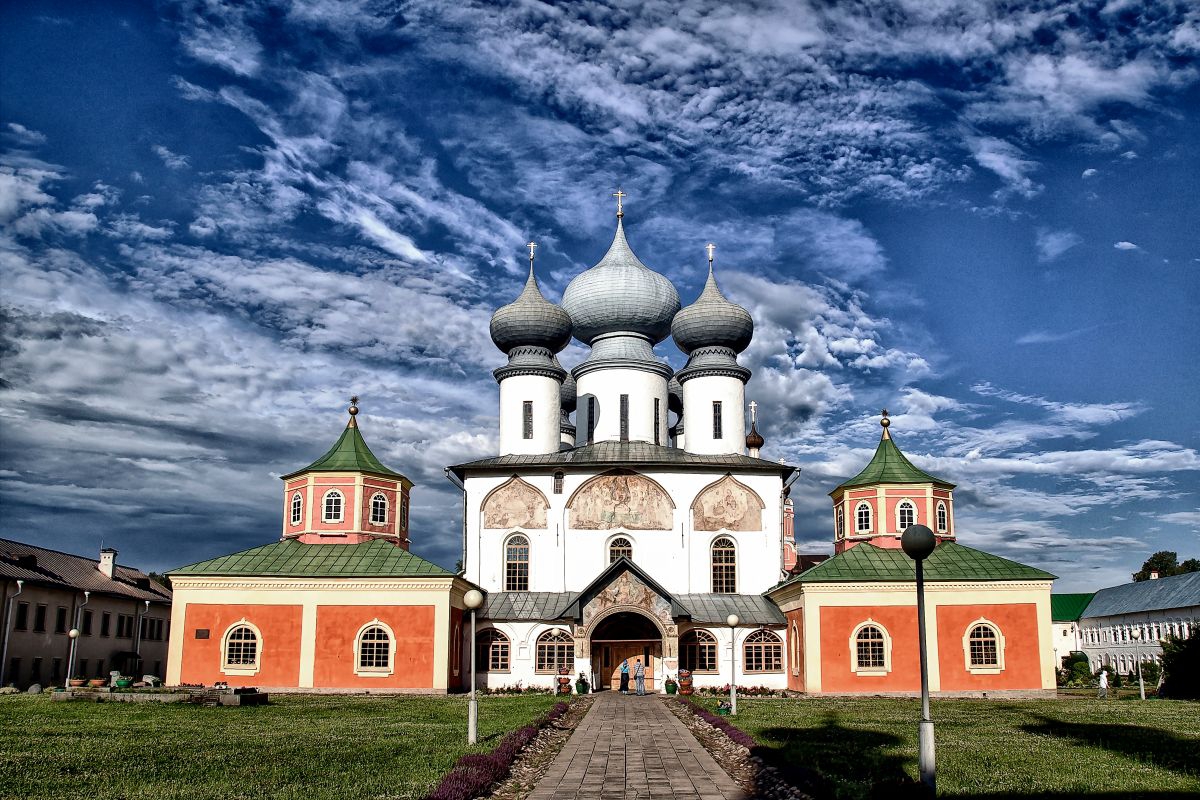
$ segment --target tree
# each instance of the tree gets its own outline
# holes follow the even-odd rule
[[[1195,558],[1191,558],[1180,563],[1178,568],[1176,574],[1183,574],[1196,572],[1200,572],[1200,559]]]
[[[1162,642],[1162,657],[1163,682],[1160,692],[1161,696],[1176,699],[1200,699],[1200,630],[1194,627],[1189,630],[1188,638],[1182,639],[1176,636],[1172,636]]]
[[[1165,577],[1194,572],[1200,572],[1200,559],[1190,558],[1179,564],[1177,553],[1173,551],[1158,551],[1144,562],[1140,571],[1132,575],[1132,581],[1137,582],[1149,580],[1151,572],[1157,572],[1160,577]]]

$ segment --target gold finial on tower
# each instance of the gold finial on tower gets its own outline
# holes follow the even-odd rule
[[[887,409],[883,409],[880,424],[883,429],[882,438],[890,438],[889,430],[890,422]]]
[[[350,405],[348,410],[350,417],[347,427],[357,427],[356,419],[355,418],[359,411],[357,404],[359,400],[359,396],[355,395],[350,398]]]
[[[623,198],[627,196],[618,186],[618,190],[611,195],[617,198],[617,218],[620,219],[623,217],[623,203],[622,205]]]

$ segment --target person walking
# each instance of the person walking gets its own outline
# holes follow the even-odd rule
[[[1107,698],[1108,688],[1108,676],[1107,671],[1102,669],[1100,672],[1099,679],[1098,698]]]
[[[620,668],[620,677],[619,690],[622,695],[627,695],[629,686],[629,667],[628,660],[624,659],[621,663]]]
[[[636,659],[634,667],[634,673],[636,692],[638,696],[645,696],[645,667],[640,659]]]

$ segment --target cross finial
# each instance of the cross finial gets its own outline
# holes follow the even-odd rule
[[[618,190],[611,195],[617,198],[617,215],[618,219],[623,218],[623,203],[622,205],[623,198],[627,196],[618,186]]]
[[[530,241],[527,245],[529,252],[530,272],[533,273],[533,268],[535,256],[535,251],[538,246],[536,242]]]
[[[750,414],[752,425],[756,422],[756,411],[758,406],[757,402],[752,400],[749,404]]]

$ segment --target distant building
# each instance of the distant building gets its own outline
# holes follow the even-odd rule
[[[25,688],[32,684],[61,685],[70,677],[107,678],[112,670],[139,678],[144,674],[165,676],[172,592],[139,570],[115,564],[117,550],[105,548],[96,560],[0,538],[0,582],[3,586],[3,622],[0,646],[0,684]],[[70,662],[71,641],[68,633],[73,627],[80,630],[73,668]]]
[[[1138,656],[1144,662],[1161,663],[1161,640],[1173,635],[1184,639],[1196,633],[1195,626],[1200,625],[1200,572],[1125,584],[1097,591],[1082,614],[1079,623],[1082,640],[1082,650],[1087,654],[1093,671],[1109,665],[1123,675],[1135,669]]]
[[[1074,594],[1051,594],[1052,637],[1054,653],[1054,661],[1056,669],[1062,667],[1064,658],[1072,653],[1081,651],[1081,639],[1079,623],[1080,617],[1093,597],[1095,593],[1078,593]]]

